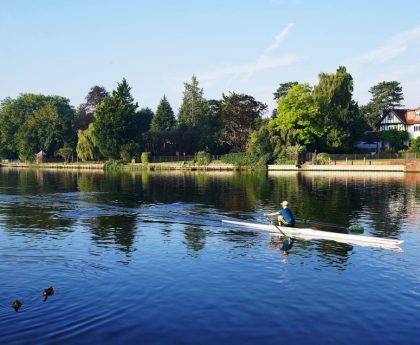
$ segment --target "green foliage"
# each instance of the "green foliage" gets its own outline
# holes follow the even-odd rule
[[[295,81],[291,82],[281,83],[277,89],[274,93],[274,100],[277,101],[286,95],[287,95],[288,92],[293,86],[298,85],[298,82]]]
[[[246,150],[248,140],[252,131],[256,129],[263,113],[267,110],[267,105],[257,101],[251,96],[243,94],[237,94],[232,92],[227,95],[223,95],[223,99],[221,105],[221,121],[223,128],[219,136],[221,143],[228,145],[233,152],[242,152]]]
[[[355,143],[362,137],[364,129],[364,120],[360,112],[357,103],[352,99],[353,85],[353,79],[344,66],[340,66],[334,74],[321,73],[319,76],[319,83],[314,87],[313,94],[314,100],[317,104],[319,108],[319,117],[317,121],[318,128],[322,128],[324,135],[318,136],[316,146],[317,150],[340,151],[344,152],[352,150]]]
[[[214,153],[223,150],[223,146],[218,142],[218,136],[222,128],[220,120],[221,112],[221,102],[217,100],[208,100],[203,105],[203,114],[198,119],[196,127],[194,128],[196,140],[195,147],[196,150],[203,150]]]
[[[150,161],[151,156],[151,152],[142,152],[141,157],[141,163],[149,163]]]
[[[151,123],[150,130],[153,132],[158,132],[171,129],[175,127],[176,120],[175,119],[174,113],[165,95],[160,102],[157,108],[156,113],[153,117]]]
[[[409,140],[409,133],[406,131],[402,131],[395,129],[390,129],[392,130],[383,131],[379,133],[379,138],[383,141],[388,143],[391,150],[397,151],[401,149],[403,149],[407,147],[405,143]]]
[[[129,143],[128,143],[121,145],[120,150],[120,156],[123,161],[127,163],[129,162],[137,155],[138,151],[138,144],[131,142]]]
[[[77,155],[82,161],[95,160],[98,158],[99,154],[96,144],[95,138],[93,134],[94,128],[93,130],[94,125],[92,122],[87,129],[78,131],[78,140],[76,150]]]
[[[416,138],[415,138],[410,141],[410,150],[411,152],[415,152],[420,153],[420,136]]]
[[[68,99],[58,96],[49,96],[29,94],[23,94],[15,99],[7,98],[1,103],[0,110],[0,154],[6,158],[16,158],[18,155],[21,160],[32,160],[35,153],[39,152],[42,148],[50,157],[60,148],[64,146],[74,147],[75,143],[75,135],[73,128],[75,113],[74,109],[70,105]]]
[[[328,153],[319,153],[318,155],[317,153],[316,162],[317,164],[324,165],[328,164],[331,158],[331,155]]]
[[[372,86],[369,91],[372,96],[370,102],[363,108],[368,123],[371,128],[376,128],[376,124],[379,119],[381,115],[383,110],[387,110],[403,106],[401,102],[404,100],[402,88],[399,82],[395,81],[388,82],[384,81]]]
[[[265,165],[269,163],[273,160],[275,149],[274,150],[275,144],[273,140],[274,138],[271,128],[267,124],[263,124],[259,129],[251,133],[250,139],[247,146],[247,154],[251,157],[253,161],[257,161],[261,165]]]
[[[198,79],[193,74],[191,83],[184,83],[184,89],[182,103],[180,109],[178,120],[178,124],[180,127],[184,126],[191,127],[195,127],[203,115],[204,111],[205,104],[205,100],[203,96],[203,89],[199,87]]]
[[[70,159],[73,154],[73,149],[68,147],[65,147],[58,149],[56,153],[56,156],[62,157],[65,161],[67,163],[68,163]]]
[[[109,94],[105,88],[101,86],[93,86],[90,90],[85,99],[85,102],[81,104],[78,108],[76,113],[76,117],[74,127],[76,131],[83,130],[87,129],[89,125],[94,119],[96,108],[103,100],[104,98],[109,97]]]
[[[285,146],[292,146],[297,144],[302,145],[315,145],[316,141],[325,134],[325,130],[319,121],[319,106],[314,102],[309,84],[297,84],[292,86],[286,95],[279,99],[277,109],[277,116],[270,121],[270,126],[282,134],[279,138]]]
[[[94,129],[94,134],[97,145],[102,155],[106,158],[111,158],[116,159],[120,157],[120,150],[123,145],[135,142],[138,134],[135,124],[136,110],[137,105],[133,104],[133,99],[130,92],[131,89],[124,78],[121,83],[118,83],[117,89],[113,91],[112,96],[105,98],[97,108]]]
[[[124,169],[124,165],[125,165],[124,161],[120,160],[112,160],[112,159],[105,162],[104,165],[103,169],[106,171],[112,172],[121,171]]]
[[[228,153],[230,154],[223,155],[222,158],[222,162],[229,164],[232,164],[237,167],[246,166],[252,166],[256,164],[257,163],[254,158],[250,155],[246,153]]]
[[[201,152],[197,152],[196,157],[196,164],[200,166],[205,166],[211,163],[212,159],[212,157],[210,153],[203,151],[199,151]]]

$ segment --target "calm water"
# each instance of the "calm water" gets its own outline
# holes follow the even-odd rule
[[[0,344],[322,344],[420,344],[420,175],[324,174],[250,174],[216,173],[206,175],[195,173],[143,173],[116,175],[2,169],[0,175]],[[296,241],[288,257],[280,256],[278,237],[221,225],[221,219],[241,219],[264,222],[263,212],[275,210],[286,198],[297,216],[344,225],[361,223],[370,235],[404,239],[403,252],[356,246],[328,241]],[[52,285],[56,293],[44,302],[41,291]],[[17,298],[24,304],[18,312],[13,311],[11,304]]]

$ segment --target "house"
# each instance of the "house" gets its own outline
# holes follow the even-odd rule
[[[409,132],[409,138],[411,139],[416,138],[420,136],[420,107],[416,109],[390,109],[382,111],[382,115],[377,123],[377,125],[379,132],[394,129],[405,131]]]

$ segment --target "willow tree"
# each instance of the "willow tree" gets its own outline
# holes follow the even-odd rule
[[[351,151],[354,145],[362,136],[365,124],[357,103],[353,99],[353,79],[344,66],[340,66],[334,74],[321,73],[319,76],[319,83],[314,88],[313,97],[319,108],[320,115],[319,122],[326,134],[318,139],[317,145],[319,150],[336,151]]]

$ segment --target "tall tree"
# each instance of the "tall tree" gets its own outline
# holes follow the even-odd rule
[[[199,121],[205,110],[205,100],[203,96],[203,89],[199,87],[199,83],[196,77],[193,74],[191,83],[184,83],[184,89],[182,103],[180,109],[178,118],[178,122],[179,126],[195,127]]]
[[[109,97],[109,93],[104,87],[95,85],[91,88],[85,99],[85,102],[83,103],[77,108],[75,124],[75,129],[76,131],[80,129],[84,130],[88,128],[89,124],[93,121],[97,106],[102,102],[104,98]]]
[[[174,113],[170,104],[166,97],[167,96],[163,96],[158,106],[155,114],[151,122],[150,130],[153,132],[158,132],[171,129],[175,127],[176,122]]]
[[[279,139],[283,145],[290,146],[295,144],[314,146],[317,140],[325,134],[325,130],[319,120],[319,108],[312,96],[312,90],[309,84],[296,84],[290,88],[287,94],[279,99],[277,108],[278,114],[275,118],[270,121],[270,126],[280,132]]]
[[[363,108],[368,124],[373,128],[375,128],[377,122],[382,114],[383,110],[398,108],[403,106],[401,102],[404,100],[403,92],[402,91],[402,87],[399,82],[395,81],[385,82],[387,81],[383,81],[371,87],[369,91],[372,96],[370,101],[367,106]]]
[[[216,154],[223,151],[223,147],[219,144],[217,139],[222,129],[221,118],[221,101],[217,100],[210,100],[205,102],[203,109],[204,110],[202,115],[199,119],[197,125],[195,129],[196,137],[196,151],[205,151]]]
[[[362,117],[357,104],[352,98],[353,88],[353,79],[344,66],[340,66],[334,74],[321,73],[319,76],[319,83],[314,87],[313,96],[316,103],[318,104],[320,112],[320,121],[321,125],[327,134],[318,139],[317,145],[319,150],[336,151],[348,151],[352,149],[354,144],[361,138],[364,128],[364,121]]]
[[[274,96],[274,100],[277,101],[286,95],[287,95],[288,91],[294,86],[298,84],[298,82],[294,81],[291,82],[281,83],[277,89],[273,94]]]
[[[229,145],[234,152],[244,152],[246,149],[249,137],[252,131],[257,128],[258,121],[261,120],[262,114],[266,111],[267,107],[264,103],[257,101],[251,96],[243,94],[237,94],[232,92],[227,95],[223,95],[221,106],[221,121],[223,126],[223,130],[220,135],[220,139],[221,143]]]
[[[105,98],[96,110],[96,116],[94,126],[94,134],[99,149],[102,155],[106,158],[111,158],[115,159],[120,158],[121,148],[134,142],[137,134],[133,125],[136,113],[137,104],[135,104],[130,92],[131,88],[124,77],[123,80],[118,84],[116,90],[112,91],[112,96]]]

